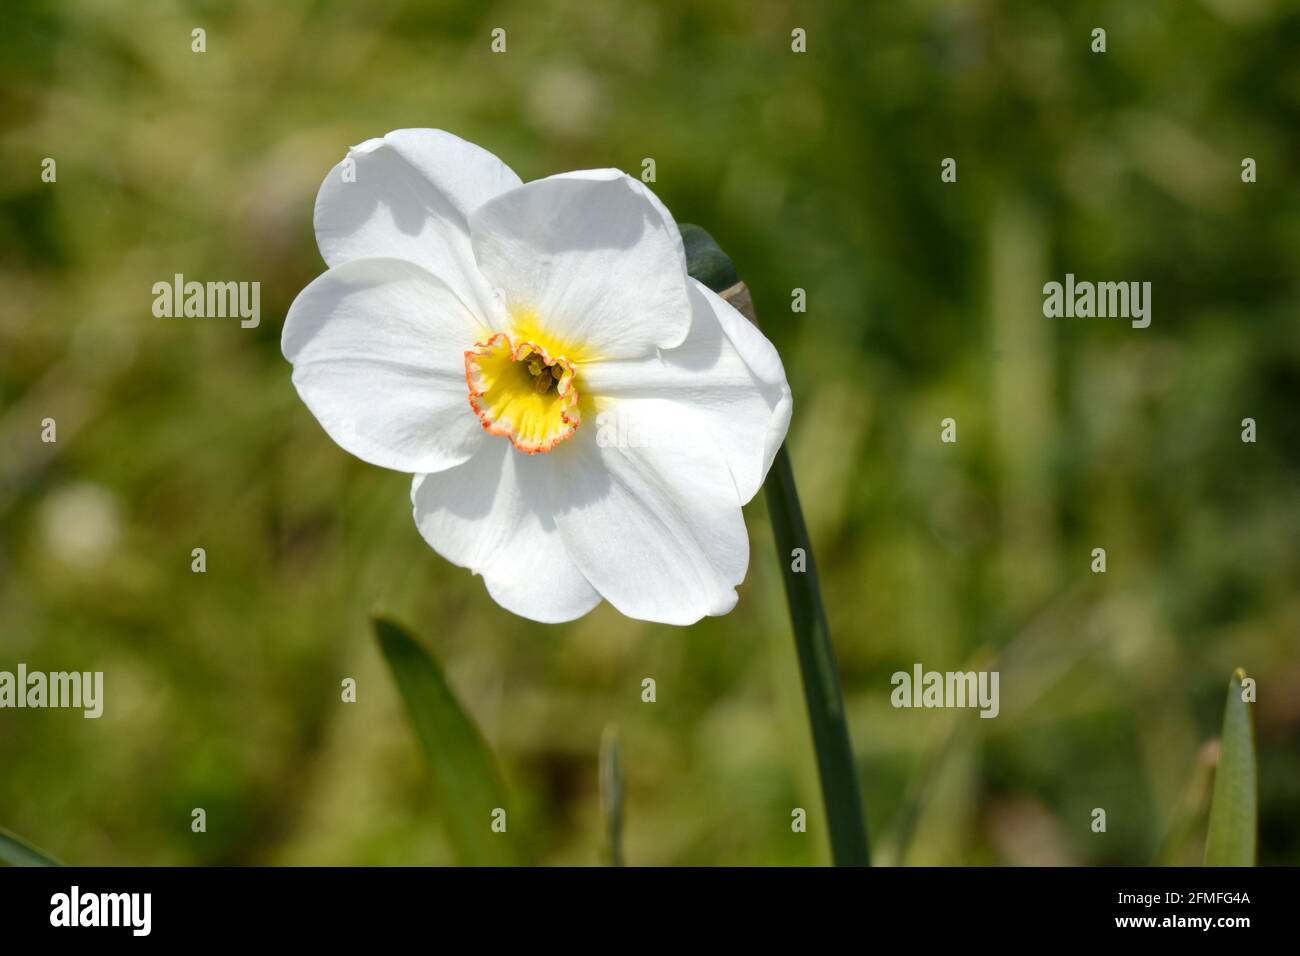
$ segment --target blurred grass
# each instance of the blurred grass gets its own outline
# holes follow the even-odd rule
[[[504,763],[539,863],[598,863],[604,845],[595,739],[613,721],[625,746],[625,856],[636,863],[825,863],[825,832],[812,812],[806,836],[790,832],[790,809],[820,802],[763,505],[749,508],[753,562],[736,612],[685,631],[625,620],[605,607],[573,625],[545,629],[506,615],[474,579],[431,553],[410,525],[407,478],[355,462],[330,442],[295,396],[277,346],[281,319],[296,292],[323,268],[312,239],[311,203],[322,176],[350,145],[400,126],[442,126],[497,153],[527,179],[571,168],[657,164],[656,189],[680,220],[702,223],[737,261],[796,391],[791,450],[819,563],[872,825],[912,863],[1145,863],[1159,851],[1196,776],[1201,745],[1219,731],[1223,674],[1241,665],[1258,680],[1260,863],[1300,859],[1300,495],[1299,199],[1293,182],[1300,116],[1300,12],[1285,2],[914,3],[881,5],[718,2],[163,3],[77,2],[15,6],[0,38],[0,522],[0,668],[104,669],[108,707],[98,722],[68,711],[0,711],[0,822],[64,860],[85,864],[451,862],[416,744],[368,630],[369,609],[381,605],[429,637],[459,694]],[[888,675],[915,663],[949,671],[988,654],[1003,668],[1001,717],[891,709]],[[1069,270],[1081,278],[1152,281],[1153,326],[1041,319],[1039,288]],[[262,282],[262,324],[152,318],[150,286],[174,275]],[[1109,53],[1088,53],[1089,30],[1107,26]],[[958,444],[938,443],[939,420],[958,419]],[[1259,183],[1239,183],[1241,157],[1258,159]],[[1108,574],[1087,572],[1095,546],[1108,548]],[[808,313],[786,313],[794,287],[808,290]],[[508,54],[488,52],[493,27],[508,29]],[[358,680],[357,704],[339,703],[340,679]],[[789,52],[792,27],[807,29],[808,54]],[[58,159],[58,184],[39,181],[44,156]],[[190,573],[190,549],[207,549],[207,574]],[[958,183],[939,182],[945,156],[958,158]],[[1238,440],[1245,416],[1260,423],[1256,445]],[[189,52],[193,27],[207,29],[207,54]],[[1088,828],[1096,806],[1108,808],[1109,833]],[[58,420],[58,443],[39,442],[45,416]],[[207,809],[208,832],[191,833],[190,810]],[[658,702],[640,702],[645,676],[658,680]]]

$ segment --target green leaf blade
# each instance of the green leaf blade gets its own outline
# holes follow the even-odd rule
[[[393,674],[409,718],[424,750],[430,769],[432,788],[447,836],[461,862],[470,865],[511,865],[519,862],[506,813],[506,833],[492,830],[493,814],[497,809],[508,810],[506,791],[496,761],[480,731],[455,696],[435,658],[399,624],[379,616],[371,621],[379,647]]]
[[[13,867],[59,867],[64,865],[10,831],[0,827],[0,863]]]
[[[1205,863],[1209,866],[1252,866],[1256,864],[1257,841],[1257,766],[1251,705],[1244,700],[1243,683],[1247,678],[1244,670],[1238,669],[1230,680],[1225,705],[1218,766],[1216,771],[1205,852]]]
[[[599,775],[601,803],[605,824],[607,846],[610,866],[624,866],[622,842],[624,790],[621,755],[617,731],[613,724],[606,726],[602,736],[599,760]]]

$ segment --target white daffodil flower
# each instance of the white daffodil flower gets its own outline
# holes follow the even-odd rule
[[[787,431],[792,402],[782,363],[771,343],[729,304],[687,275],[683,245],[673,216],[642,183],[614,169],[573,172],[525,183],[495,156],[442,130],[408,129],[365,141],[327,175],[316,199],[314,231],[328,270],[299,293],[286,318],[281,346],[302,400],[337,444],[367,462],[415,475],[411,495],[418,532],[443,557],[484,577],[490,595],[504,608],[535,621],[558,622],[579,618],[605,598],[626,616],[683,625],[734,608],[750,555],[741,507],[756,494]]]

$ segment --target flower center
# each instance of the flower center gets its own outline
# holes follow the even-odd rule
[[[496,333],[465,353],[465,369],[471,407],[489,433],[508,437],[516,448],[530,454],[545,453],[575,433],[581,419],[574,379],[575,368],[565,357],[552,357],[543,346],[527,341],[513,342],[506,333]]]

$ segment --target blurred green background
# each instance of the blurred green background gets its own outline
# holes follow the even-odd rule
[[[573,168],[658,166],[655,188],[679,220],[704,224],[738,263],[795,391],[790,443],[826,592],[877,860],[918,864],[1126,864],[1198,861],[1212,752],[1230,671],[1238,664],[1259,680],[1260,862],[1300,861],[1300,289],[1300,57],[1300,7],[1280,0],[832,3],[613,0],[295,3],[82,1],[9,5],[0,45],[0,669],[104,670],[107,710],[97,722],[72,711],[0,711],[0,822],[69,862],[88,864],[413,864],[454,862],[420,751],[366,622],[372,609],[388,611],[425,638],[499,757],[513,791],[509,837],[531,863],[594,864],[603,857],[596,760],[603,726],[618,724],[626,783],[626,859],[637,864],[813,864],[829,858],[782,588],[761,498],[747,509],[754,556],[736,611],[685,630],[630,621],[604,606],[572,626],[538,626],[498,609],[478,579],[438,558],[414,531],[406,477],[355,461],[331,442],[296,396],[278,344],[283,315],[296,293],[324,268],[313,241],[311,206],[322,177],[352,144],[403,126],[443,127],[498,154],[526,180]],[[1001,716],[891,708],[891,673],[968,667],[1001,670]],[[1041,286],[1069,271],[1081,279],[1151,281],[1154,322],[1043,318]],[[181,272],[191,279],[261,281],[262,322],[153,318],[151,285]],[[791,833],[791,808],[808,808],[809,833]],[[1092,548],[1107,548],[1108,573],[1089,573]],[[207,549],[207,574],[190,573],[191,548]],[[943,417],[957,419],[958,443],[938,441]],[[507,54],[489,52],[492,28],[507,29]],[[958,182],[940,182],[942,158],[958,159]],[[1108,30],[1108,53],[1089,51],[1095,26]],[[357,703],[340,702],[342,678],[358,680]],[[1258,443],[1239,440],[1244,416],[1258,421]],[[58,443],[39,441],[44,417],[57,419]],[[658,702],[641,703],[642,678],[657,679]],[[207,833],[190,832],[193,807],[207,809]],[[1258,161],[1258,183],[1240,182],[1245,156]],[[192,28],[207,30],[207,53],[190,52]],[[40,181],[42,158],[57,159],[57,183]],[[1091,832],[1092,808],[1107,809],[1108,832]],[[793,28],[807,30],[807,54],[790,52]],[[790,312],[792,289],[807,290],[807,313]]]

